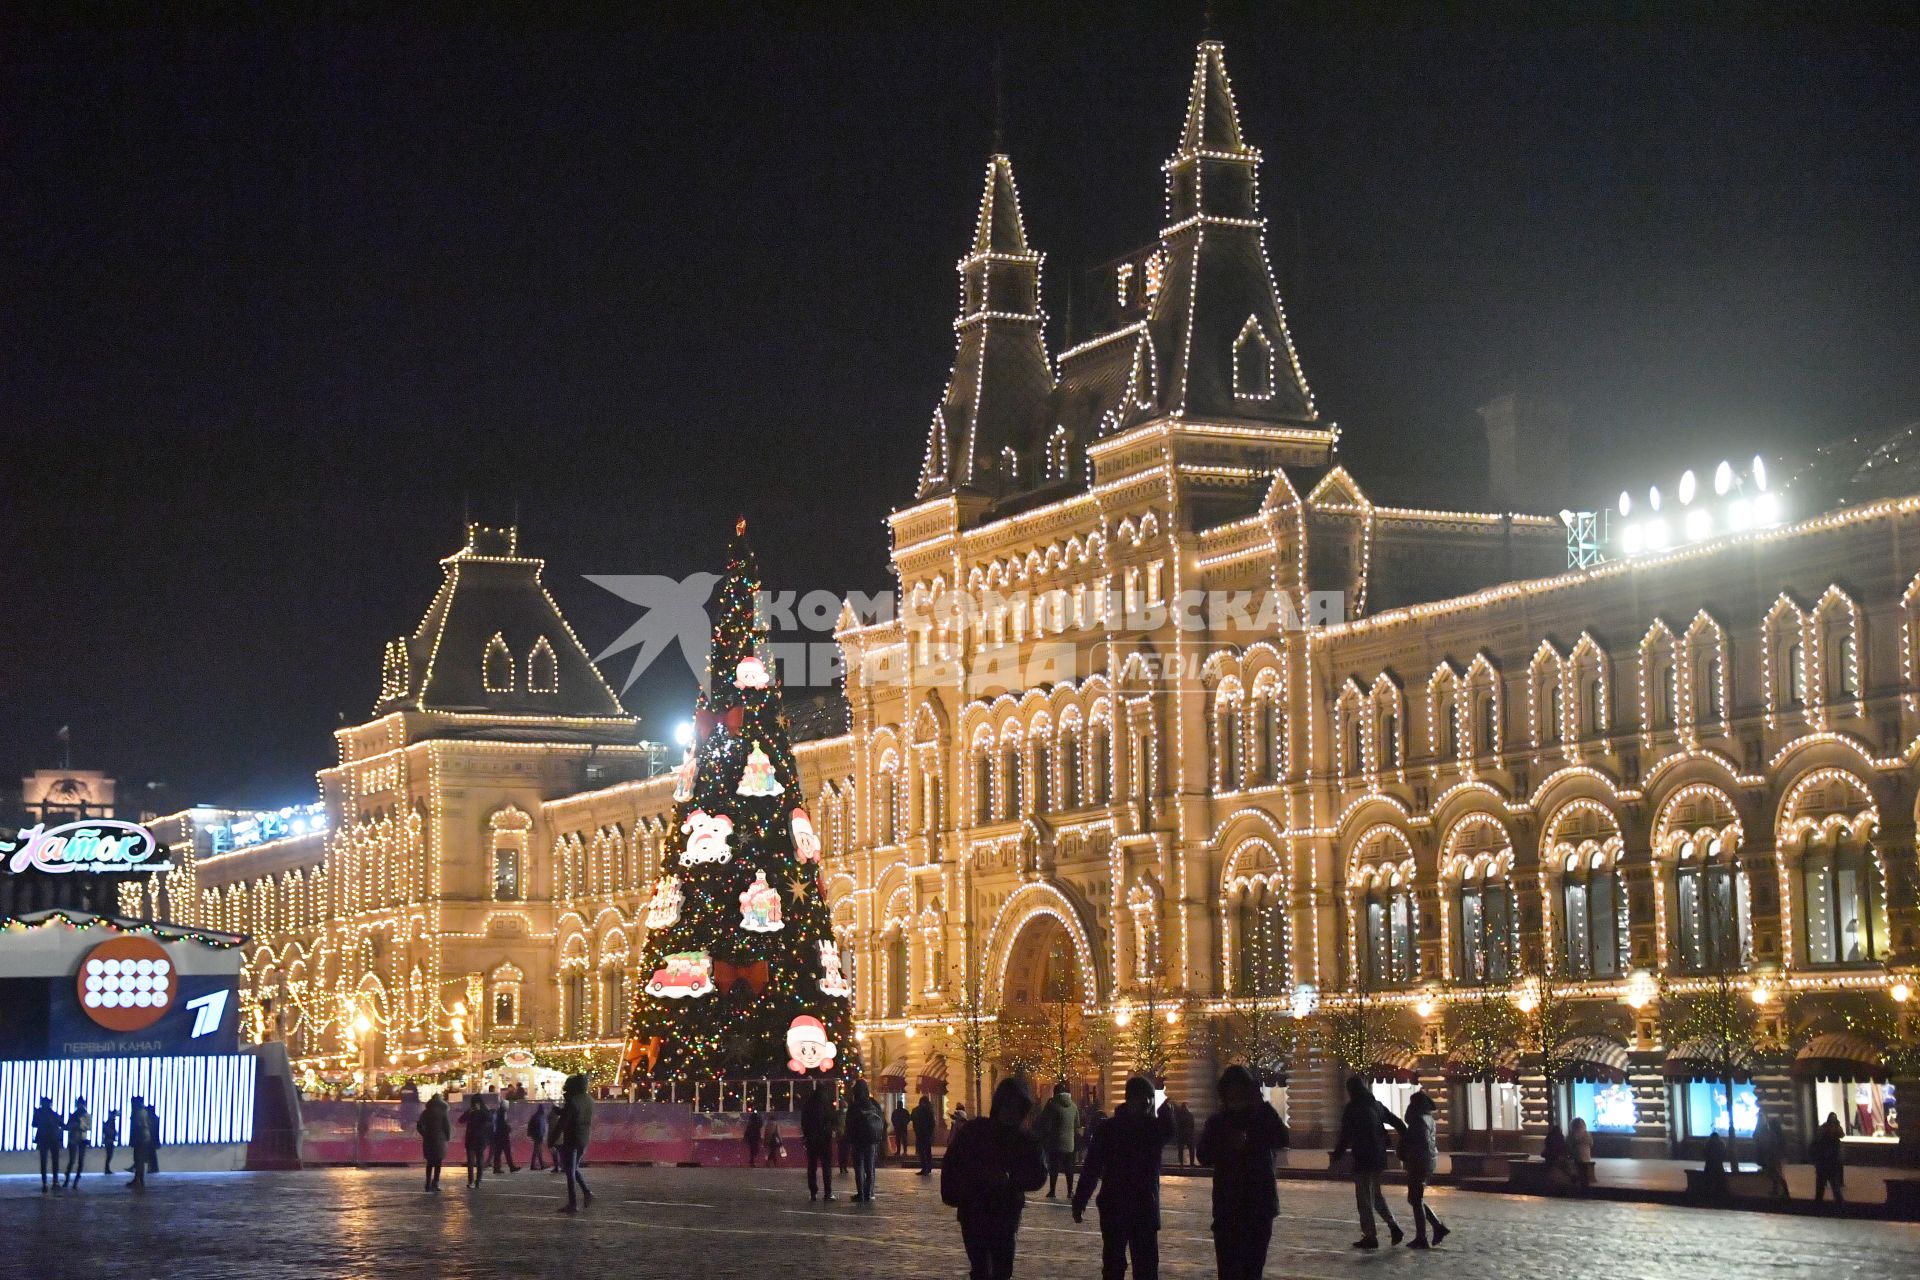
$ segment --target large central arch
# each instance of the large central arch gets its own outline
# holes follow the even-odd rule
[[[1009,966],[1019,951],[1031,963],[1035,947],[1043,961],[1049,949],[1045,944],[1049,934],[1065,933],[1075,977],[1073,987],[1082,1003],[1095,1004],[1100,996],[1099,970],[1089,932],[1079,909],[1057,886],[1044,882],[1032,882],[1018,888],[1001,907],[988,937],[985,972],[990,998],[1007,998]]]

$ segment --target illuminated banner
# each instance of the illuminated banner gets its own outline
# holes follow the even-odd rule
[[[20,829],[12,840],[0,840],[0,857],[7,857],[8,869],[16,874],[30,869],[57,874],[80,872],[119,874],[173,870],[151,833],[138,824],[108,819],[89,819],[47,828],[44,823]]]
[[[85,1097],[93,1123],[92,1141],[97,1147],[102,1139],[102,1125],[110,1109],[121,1112],[120,1141],[128,1141],[131,1097],[138,1095],[157,1113],[161,1146],[248,1142],[253,1132],[257,1058],[250,1053],[188,1058],[160,1057],[18,1061],[0,1062],[0,1152],[33,1151],[32,1113],[40,1097],[55,1098],[64,1109],[77,1097]]]
[[[239,1006],[235,974],[181,974],[161,947],[146,938],[124,937],[106,940],[85,954],[74,977],[0,977],[0,1059],[233,1054],[238,1048]]]

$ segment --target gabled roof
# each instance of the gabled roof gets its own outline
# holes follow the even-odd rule
[[[382,692],[376,711],[408,710],[546,717],[629,718],[540,581],[544,562],[517,554],[517,530],[468,526],[466,545],[441,561],[445,578],[415,632],[389,643]]]

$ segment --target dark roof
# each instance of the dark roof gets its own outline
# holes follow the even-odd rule
[[[803,697],[797,695],[790,690],[784,691],[784,710],[788,720],[788,739],[794,743],[822,740],[846,734],[850,724],[850,706],[841,690],[835,689],[819,691]]]
[[[517,530],[469,526],[467,545],[442,561],[444,581],[414,634],[389,643],[379,713],[398,709],[551,717],[627,717],[624,711],[540,581],[544,561],[518,555]]]

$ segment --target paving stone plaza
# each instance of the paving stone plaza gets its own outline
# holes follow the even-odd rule
[[[881,1169],[874,1203],[809,1202],[801,1170],[618,1168],[590,1170],[597,1202],[577,1219],[556,1216],[560,1180],[543,1173],[508,1174],[469,1194],[452,1167],[438,1196],[421,1192],[418,1169],[162,1175],[143,1195],[126,1191],[122,1179],[89,1178],[80,1192],[43,1196],[32,1178],[0,1178],[0,1227],[11,1255],[0,1271],[13,1275],[87,1274],[225,1280],[265,1277],[706,1277],[898,1279],[964,1275],[965,1263],[951,1213],[939,1204],[936,1183],[901,1170]],[[1339,1182],[1286,1182],[1267,1275],[1278,1280],[1338,1280],[1351,1276],[1514,1277],[1620,1280],[1821,1276],[1823,1280],[1909,1276],[1920,1253],[1920,1225],[1436,1191],[1433,1203],[1455,1232],[1443,1247],[1421,1256],[1399,1248],[1355,1254],[1351,1192]],[[1099,1273],[1099,1241],[1092,1214],[1076,1225],[1062,1202],[1034,1198],[1024,1218],[1016,1275],[1091,1278]],[[1205,1179],[1167,1178],[1161,1268],[1169,1276],[1213,1276]]]

